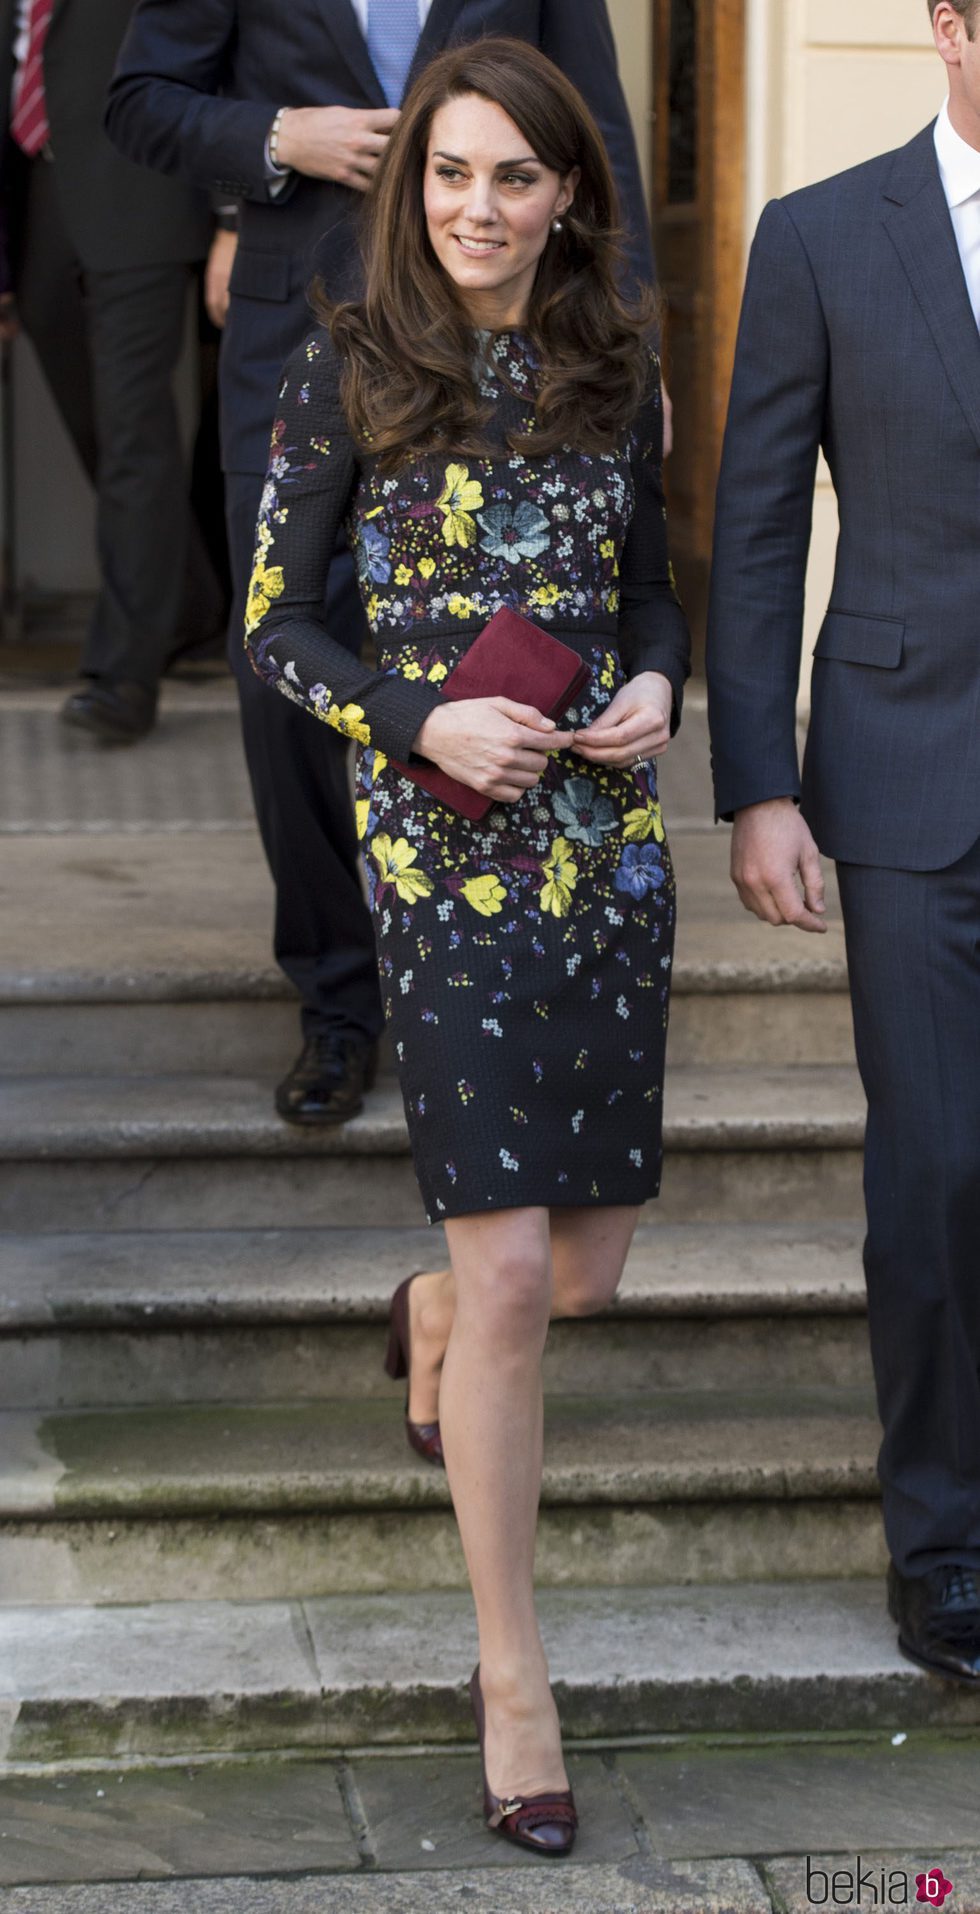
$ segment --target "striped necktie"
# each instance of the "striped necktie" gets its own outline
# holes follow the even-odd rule
[[[32,0],[27,51],[18,75],[10,123],[10,134],[15,143],[30,157],[37,155],[48,142],[50,134],[45,101],[43,62],[44,47],[54,7],[54,0]]]
[[[373,64],[389,106],[400,107],[419,37],[419,0],[368,0],[367,43]]]

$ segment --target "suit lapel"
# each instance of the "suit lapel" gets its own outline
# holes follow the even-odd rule
[[[885,191],[885,223],[927,322],[951,384],[973,432],[980,444],[980,333],[972,309],[934,147],[933,130],[930,126],[899,154]]]
[[[370,106],[384,108],[387,103],[368,51],[367,45],[351,0],[319,0],[320,11],[337,49],[352,75],[360,86]]]
[[[407,81],[406,91],[433,57],[449,42],[460,11],[459,0],[433,0],[421,32]]]

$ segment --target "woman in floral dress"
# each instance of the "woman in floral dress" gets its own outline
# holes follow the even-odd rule
[[[286,366],[259,526],[246,638],[257,672],[357,744],[357,801],[386,998],[418,1179],[429,1220],[445,1223],[453,1271],[424,1277],[428,1304],[410,1320],[433,1374],[433,1322],[451,1318],[437,1407],[448,1473],[476,1602],[481,1658],[472,1693],[484,1744],[487,1822],[510,1838],[554,1853],[568,1851],[576,1826],[532,1590],[542,1445],[541,1357],[550,1314],[599,1310],[615,1292],[641,1204],[660,1189],[663,1068],[674,922],[674,886],[654,772],[678,719],[690,647],[668,566],[661,474],[662,414],[659,365],[648,344],[649,313],[622,300],[613,187],[601,139],[578,93],[544,57],[522,43],[498,40],[441,55],[411,90],[372,192],[364,302],[338,308]],[[571,645],[590,666],[590,680],[559,729],[533,707],[498,696],[452,703],[439,687],[499,607],[511,607]],[[323,623],[323,584],[337,531],[346,521],[378,657],[369,670],[333,641]],[[397,770],[412,757],[430,761],[495,801],[483,822],[468,822]]]

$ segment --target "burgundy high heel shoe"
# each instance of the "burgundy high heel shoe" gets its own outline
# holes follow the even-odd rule
[[[567,1855],[573,1847],[578,1827],[578,1819],[572,1791],[539,1794],[522,1798],[499,1799],[492,1793],[487,1778],[485,1754],[485,1713],[478,1665],[470,1679],[470,1693],[477,1729],[483,1771],[484,1813],[488,1828],[517,1845],[553,1856]]]
[[[408,1378],[410,1366],[410,1330],[408,1292],[414,1277],[423,1272],[415,1271],[395,1289],[390,1308],[389,1334],[384,1366],[386,1373],[393,1379]],[[408,1443],[424,1460],[437,1467],[445,1467],[439,1423],[423,1424],[412,1422],[408,1415],[408,1397],[406,1396],[405,1426]]]

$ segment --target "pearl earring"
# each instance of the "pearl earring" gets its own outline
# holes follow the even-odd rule
[[[552,220],[552,231],[555,233],[560,233],[563,229],[563,221],[557,217]]]

